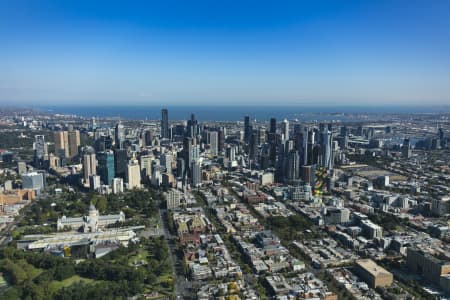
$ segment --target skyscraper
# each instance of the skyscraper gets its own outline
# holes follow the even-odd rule
[[[177,177],[182,178],[185,174],[186,169],[185,166],[185,160],[183,158],[179,157],[178,159],[177,157]]]
[[[202,182],[201,165],[201,161],[199,160],[196,160],[192,161],[191,171],[192,175],[191,174],[192,184],[195,187],[200,186]]]
[[[307,127],[303,127],[300,131],[298,138],[298,142],[300,155],[300,163],[302,166],[307,164],[308,160],[308,131],[309,131]]]
[[[122,144],[125,139],[125,134],[124,127],[120,121],[119,122],[115,128],[115,144],[117,149],[122,149]]]
[[[139,164],[137,160],[132,160],[127,164],[126,180],[128,184],[128,189],[139,188],[140,188],[141,184],[141,175],[140,168]]]
[[[58,131],[54,133],[55,152],[59,155],[59,154],[64,153],[65,158],[66,157],[70,157],[69,150],[68,132],[66,131]]]
[[[83,175],[84,181],[85,183],[89,183],[89,177],[96,174],[96,169],[97,165],[96,156],[94,149],[90,147],[88,147],[84,150],[83,157]]]
[[[98,167],[98,174],[104,184],[111,185],[115,175],[114,153],[110,150],[105,151],[97,153]]]
[[[37,135],[35,136],[34,149],[34,162],[36,167],[42,167],[44,162],[44,159],[47,154],[47,145],[45,142],[45,136],[43,135]]]
[[[162,109],[161,114],[161,138],[169,139],[170,138],[169,131],[168,111],[167,109]]]
[[[160,155],[160,165],[164,168],[167,173],[171,173],[172,172],[172,168],[173,156],[169,153],[164,153]]]
[[[409,138],[405,138],[402,147],[402,156],[405,158],[410,158],[412,155],[410,140]]]
[[[286,166],[287,170],[286,175],[287,179],[291,182],[300,178],[300,164],[299,162],[300,158],[298,152],[294,150],[290,150],[287,156],[287,162]]]
[[[216,156],[218,155],[218,132],[216,131],[210,131],[209,133],[208,131],[209,138],[208,136],[209,141],[210,151],[211,156],[215,157]]]
[[[333,159],[332,152],[333,149],[332,144],[332,132],[325,128],[321,134],[322,134],[321,142],[322,141],[321,149],[322,151],[322,166],[329,170],[333,168],[333,162],[332,157]]]
[[[127,154],[127,150],[123,149],[115,149],[114,152],[114,160],[116,177],[126,178],[125,177],[127,168],[128,158]]]
[[[68,141],[69,153],[69,157],[72,158],[78,155],[78,148],[80,145],[80,133],[78,130],[68,131]]]
[[[264,127],[259,127],[258,130],[258,138],[257,136],[258,142],[257,140],[259,146],[260,145],[261,145],[265,143],[266,141],[266,128]]]
[[[289,140],[290,136],[289,138],[289,123],[287,119],[283,119],[285,120],[283,121],[281,127],[282,125],[282,133],[284,137],[285,142],[286,141]]]
[[[257,157],[258,145],[258,131],[256,130],[252,130],[250,135],[249,148],[249,159],[253,161],[253,162],[255,161]]]
[[[151,177],[152,171],[152,163],[154,159],[155,158],[151,155],[144,155],[140,157],[140,161],[142,176],[144,176],[145,180],[147,180]]]
[[[224,127],[220,127],[218,133],[218,150],[219,154],[223,152],[224,151],[224,147],[226,134],[226,129]]]
[[[144,136],[145,146],[151,146],[154,138],[153,133],[153,131],[149,129],[145,131]]]
[[[270,121],[270,131],[268,131],[272,134],[275,134],[277,129],[276,118],[271,118]]]
[[[198,123],[195,117],[195,113],[194,115],[192,112],[190,120],[188,120],[187,125],[187,137],[194,138],[198,133]]]
[[[244,119],[244,141],[247,143],[249,143],[251,131],[251,128],[249,116],[245,116]]]

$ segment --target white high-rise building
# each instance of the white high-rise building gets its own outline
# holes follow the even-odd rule
[[[333,157],[332,152],[333,148],[332,139],[332,132],[328,130],[325,129],[322,133],[322,166],[326,168],[328,170],[333,168]]]
[[[116,194],[123,193],[124,189],[123,188],[123,179],[121,178],[114,178],[112,184],[112,190],[113,194]]]
[[[152,163],[154,160],[154,156],[150,155],[140,156],[140,163],[142,175],[146,177],[147,179],[151,177],[152,173]]]
[[[177,208],[180,206],[181,202],[180,203],[181,197],[181,192],[175,189],[170,189],[166,194],[166,201],[167,209],[172,209]]]
[[[139,188],[141,187],[141,179],[140,166],[137,160],[132,160],[128,163],[127,167],[126,178],[128,185],[128,189]]]
[[[160,165],[165,168],[166,172],[171,173],[172,171],[172,167],[173,157],[172,155],[168,153],[165,153],[160,156]]]
[[[282,133],[284,138],[284,142],[285,141],[289,140],[289,121],[286,119],[285,118],[281,125],[282,129]]]
[[[191,170],[192,174],[192,185],[195,187],[200,186],[202,182],[202,177],[201,160],[196,160],[192,162]]]
[[[101,181],[100,176],[93,174],[89,176],[89,186],[91,191],[98,191],[100,189],[101,185]]]

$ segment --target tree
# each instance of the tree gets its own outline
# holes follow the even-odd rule
[[[73,266],[69,264],[64,264],[66,265],[59,265],[55,267],[54,272],[54,278],[57,280],[61,281],[70,277],[74,275],[75,274],[75,270]]]
[[[101,213],[102,211],[102,213],[106,211],[108,202],[107,203],[107,199],[105,196],[95,195],[94,195],[91,200],[92,202]]]
[[[39,300],[43,299],[47,299],[44,290],[41,286],[37,285],[31,281],[27,281],[24,285],[22,289],[22,292],[21,299]]]
[[[23,268],[9,259],[5,259],[7,260],[4,260],[2,266],[0,266],[0,270],[1,270],[5,273],[11,284],[15,285],[23,283],[28,277],[27,273],[25,272]]]

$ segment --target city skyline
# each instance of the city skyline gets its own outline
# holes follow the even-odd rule
[[[379,1],[375,3],[352,1],[287,2],[281,3],[240,2],[214,3],[203,2],[185,3],[176,1],[164,4],[137,2],[125,7],[118,2],[87,2],[65,3],[58,1],[24,1],[0,4],[0,38],[4,46],[0,48],[0,105],[54,105],[58,104],[103,105],[189,105],[193,104],[262,105],[276,104],[291,105],[444,105],[449,103],[450,87],[450,60],[449,3],[445,1],[434,1],[432,6],[423,1]]]

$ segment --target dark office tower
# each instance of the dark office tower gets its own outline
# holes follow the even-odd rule
[[[301,178],[305,183],[309,183],[312,186],[314,186],[315,180],[315,167],[310,165],[306,165],[308,166],[302,166],[301,169]]]
[[[392,127],[390,126],[386,126],[385,129],[385,133],[389,134],[392,133]]]
[[[293,131],[294,135],[298,133],[301,133],[302,131],[302,126],[299,124],[294,124],[293,129]]]
[[[443,128],[439,128],[438,131],[438,137],[440,144],[441,147],[444,148],[447,146],[447,140],[445,138],[445,134]]]
[[[112,148],[112,138],[108,136],[101,136],[101,137],[96,140],[95,139],[94,147],[97,153],[98,152],[99,152],[107,150]]]
[[[225,137],[225,129],[222,127],[220,127],[218,133],[218,150],[219,154],[223,152],[221,151],[224,151]]]
[[[310,164],[313,165],[321,165],[322,156],[322,152],[321,145],[319,144],[314,144],[316,145],[312,145],[311,159]]]
[[[271,118],[270,121],[270,130],[269,132],[273,134],[275,134],[277,130],[276,118]]]
[[[270,146],[268,143],[264,143],[261,148],[260,161],[260,165],[262,170],[269,168],[270,166]]]
[[[105,150],[111,150],[113,145],[113,141],[112,137],[108,136],[107,136],[103,138],[105,139],[104,140]]]
[[[368,140],[372,139],[374,135],[374,129],[375,128],[372,127],[368,128],[368,129],[366,133],[366,136]]]
[[[444,132],[443,128],[439,128],[438,131],[438,135],[439,139],[443,140],[444,138]]]
[[[402,147],[402,156],[405,158],[410,158],[412,155],[411,146],[409,138],[405,138]]]
[[[326,125],[324,123],[320,123],[319,126],[319,131],[322,132],[325,130]]]
[[[115,144],[117,149],[122,149],[122,145],[125,139],[125,133],[124,126],[123,126],[120,121],[116,126],[115,129]]]
[[[145,146],[151,146],[154,138],[153,133],[154,132],[150,130],[146,130],[144,136]]]
[[[300,161],[303,166],[308,164],[308,150],[309,132],[309,128],[304,126],[301,138],[301,148],[300,155],[301,153]]]
[[[299,160],[300,158],[298,152],[294,150],[290,150],[287,156],[286,172],[286,176],[288,181],[291,182],[298,179],[300,174],[300,167]]]
[[[362,126],[358,126],[357,128],[356,135],[358,136],[362,136],[363,134],[363,127]]]
[[[191,116],[190,120],[188,120],[187,125],[187,137],[191,137],[192,138],[198,135],[199,131],[198,126],[198,122],[195,118],[195,114],[192,113]]]
[[[340,136],[343,137],[347,136],[348,130],[347,132],[347,128],[346,126],[342,126],[340,129]]]
[[[114,177],[115,175],[115,164],[114,155],[113,151],[109,150],[97,153],[97,159],[98,163],[97,172],[101,179],[104,184],[111,185]]]
[[[169,139],[170,137],[169,129],[168,110],[166,109],[162,109],[161,112],[161,138]]]
[[[193,139],[189,137],[185,137],[183,141],[183,146],[182,155],[185,161],[185,166],[190,169],[193,158]]]
[[[249,159],[254,161],[256,159],[258,146],[257,139],[258,132],[256,130],[252,130],[250,138],[249,151]]]
[[[251,128],[249,116],[245,116],[244,119],[244,141],[247,143],[249,143],[251,131]]]
[[[101,137],[96,140],[95,139],[94,146],[96,152],[101,152],[106,150],[105,147],[104,141],[104,137]]]
[[[186,168],[185,167],[185,160],[183,158],[179,157],[178,159],[177,157],[177,177],[180,178],[184,177],[185,175]]]
[[[182,124],[177,124],[176,126],[175,124],[174,135],[182,137],[185,135],[185,126]]]
[[[269,133],[270,154],[270,159],[273,165],[275,165],[279,151],[278,147],[279,145],[278,135],[275,133]]]
[[[114,152],[114,165],[116,177],[118,177],[125,178],[127,170],[128,158],[126,149],[115,149]]]

